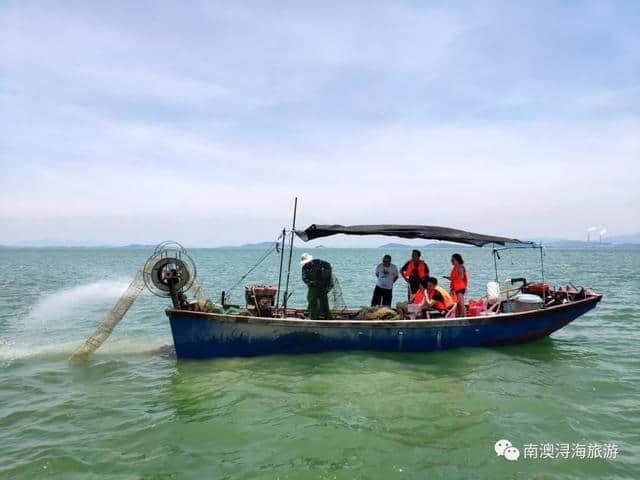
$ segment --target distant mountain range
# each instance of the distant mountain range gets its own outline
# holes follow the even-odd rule
[[[154,244],[131,244],[125,245],[93,244],[70,243],[54,242],[50,243],[44,242],[26,242],[22,243],[18,243],[10,245],[0,245],[0,248],[8,249],[11,248],[30,248],[37,249],[44,248],[42,249],[50,248],[63,249],[67,248],[86,249],[116,249],[120,248],[133,249],[155,249],[156,245]]]
[[[602,246],[613,247],[640,247],[640,233],[612,236],[608,236],[601,242],[598,240],[592,240],[589,242],[581,240],[569,240],[561,238],[546,237],[538,238],[532,238],[527,240],[542,244],[547,247],[558,248],[590,248]]]
[[[640,244],[640,233],[636,233],[634,234],[630,234],[606,237],[606,241],[616,244]]]
[[[607,247],[640,248],[640,233],[630,234],[606,237],[606,241],[593,241],[571,240],[559,238],[533,238],[523,239],[526,241],[532,241],[536,243],[542,243],[545,247],[554,248],[584,248]],[[419,248],[417,249],[436,248],[469,247],[471,245],[457,244],[446,242],[437,242],[420,245],[416,245],[397,243],[390,243],[382,245],[377,248],[392,249],[408,249]]]
[[[257,249],[267,249],[272,247],[278,242],[272,241],[263,241],[265,242],[261,242],[244,244],[237,246],[231,246],[219,247],[222,248],[234,248]]]
[[[571,240],[560,238],[550,237],[530,238],[525,240],[541,243],[546,247],[553,248],[586,248],[605,247],[628,248],[640,248],[640,233],[613,236],[607,236],[604,241],[595,240],[588,242],[581,240]],[[40,241],[33,241],[17,242],[11,245],[0,245],[0,248],[109,248],[152,249],[156,246],[151,244],[106,245],[75,243],[64,243],[60,241],[52,241],[42,240]],[[422,249],[469,248],[469,245],[451,243],[447,242],[435,242],[420,245],[401,243],[389,243],[379,246],[380,249]],[[240,245],[219,247],[217,248],[250,249],[268,249],[278,242],[272,241],[262,241],[264,242],[249,243]],[[317,245],[309,248],[332,248],[322,245]]]
[[[433,243],[421,245],[415,245],[396,243],[390,243],[379,246],[378,248],[385,249],[411,249],[442,248],[446,248],[459,247],[464,248],[471,247],[470,245],[450,243],[448,242],[440,242],[436,243]]]
[[[620,248],[640,248],[640,242],[635,243],[591,242],[572,240],[530,240],[536,243],[542,243],[543,246],[549,248],[597,248],[601,247]],[[438,243],[423,245],[415,245],[392,243],[388,243],[377,248],[384,249],[428,249],[461,248],[468,248],[472,247],[471,245],[448,243]]]

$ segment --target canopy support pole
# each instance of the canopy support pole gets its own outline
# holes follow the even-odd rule
[[[283,268],[284,252],[285,243],[286,235],[286,229],[283,228],[282,233],[282,238],[280,252],[280,263],[279,267],[278,286],[275,310],[278,311],[281,285],[282,273]]]
[[[544,261],[543,259],[544,255],[543,251],[543,247],[542,242],[539,246],[540,251],[540,255],[541,271],[542,282],[544,285]]]
[[[495,243],[492,243],[493,247],[492,251],[493,255],[494,268],[495,274],[495,281],[499,284],[498,276],[497,261],[498,252],[495,246]]]
[[[295,227],[297,211],[297,197],[295,197],[294,204],[294,208],[291,234],[289,255],[288,264],[288,268],[286,282],[285,291],[283,299],[283,308],[285,316],[288,303],[288,299],[289,295],[288,290],[290,278],[290,274],[292,258],[294,238],[295,232]]]

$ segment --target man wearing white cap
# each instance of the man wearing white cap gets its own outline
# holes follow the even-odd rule
[[[312,255],[308,253],[303,253],[301,257],[302,275],[302,280],[308,287],[308,303],[309,319],[318,319],[320,315],[325,319],[330,319],[330,315],[328,297],[328,292],[333,288],[332,275],[332,269],[330,263],[318,259],[314,259]]]

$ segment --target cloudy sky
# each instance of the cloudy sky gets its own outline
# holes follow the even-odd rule
[[[299,223],[403,223],[444,225],[495,234],[584,238],[587,227],[604,224],[612,235],[640,231],[640,2],[329,2],[8,1],[0,3],[0,243],[32,242],[71,243],[151,243],[172,237],[188,245],[217,245],[269,240],[289,221],[294,195],[300,197]]]

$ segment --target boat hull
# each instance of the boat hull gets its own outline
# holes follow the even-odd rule
[[[457,319],[372,321],[344,320],[319,321],[290,318],[268,318],[236,316],[168,309],[167,314],[169,318],[177,357],[199,358],[318,352],[337,350],[358,350],[412,352],[427,352],[460,347],[482,347],[522,343],[536,340],[547,336],[594,308],[601,299],[599,294],[581,300],[536,311]]]

